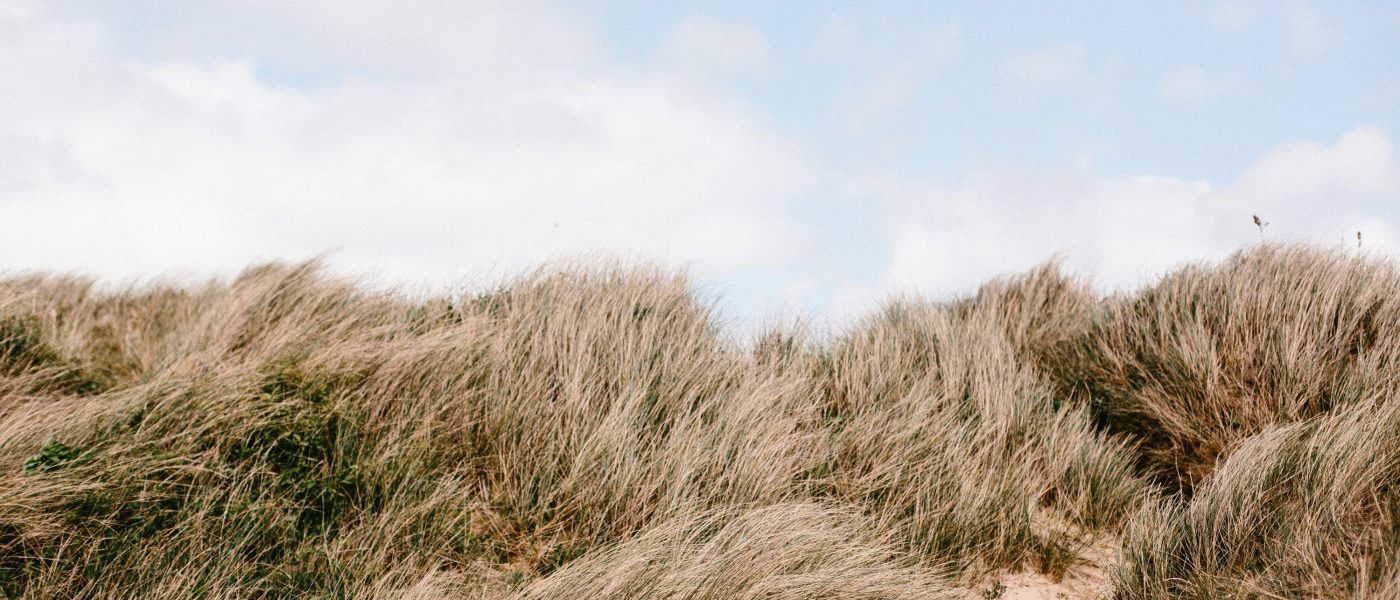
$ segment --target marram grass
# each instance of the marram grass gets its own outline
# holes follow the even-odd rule
[[[1388,260],[1306,247],[1258,246],[1215,266],[1188,266],[1132,293],[1105,297],[1051,265],[990,282],[974,295],[947,304],[897,298],[837,336],[820,336],[797,327],[774,329],[746,345],[726,334],[683,276],[656,269],[599,266],[543,268],[488,293],[413,299],[326,276],[315,264],[258,266],[229,283],[108,290],[83,279],[45,274],[0,280],[0,598],[977,598],[1003,594],[1002,578],[1027,574],[1051,581],[1101,572],[1095,593],[1116,598],[1391,598],[1400,591],[1400,274]]]

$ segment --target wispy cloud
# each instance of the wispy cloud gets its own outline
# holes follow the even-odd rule
[[[1325,202],[1329,193],[1338,198],[1363,198],[1375,203],[1400,199],[1400,162],[1397,158],[1393,141],[1388,134],[1376,128],[1359,128],[1344,134],[1332,146],[1310,141],[1297,141],[1286,143],[1259,160],[1242,174],[1238,188],[1239,194],[1262,204],[1273,205],[1286,202]]]
[[[1328,244],[1349,243],[1356,230],[1364,231],[1368,249],[1400,252],[1400,238],[1394,224],[1400,219],[1400,166],[1391,137],[1377,129],[1359,127],[1329,144],[1290,141],[1262,156],[1237,180],[1224,186],[1166,176],[1107,176],[1088,169],[1063,166],[1032,170],[1016,165],[993,166],[938,180],[888,180],[878,183],[880,196],[909,199],[891,207],[889,258],[879,275],[866,283],[844,283],[832,296],[831,314],[838,318],[861,314],[890,294],[915,292],[938,297],[969,293],[990,274],[1019,272],[1057,254],[1073,269],[1093,275],[1098,284],[1110,289],[1132,288],[1184,262],[1218,259],[1241,245],[1257,240],[1249,216],[1263,213],[1272,223],[1270,236]]]
[[[253,61],[141,60],[115,55],[102,41],[105,31],[34,18],[3,17],[0,58],[0,152],[0,219],[27,224],[0,242],[0,267],[80,269],[123,277],[172,270],[233,270],[257,259],[306,257],[334,249],[333,261],[350,269],[379,271],[403,281],[445,281],[459,275],[519,269],[554,256],[602,251],[693,266],[710,274],[787,265],[801,256],[806,234],[787,212],[811,179],[804,152],[737,108],[671,85],[665,72],[652,75],[601,65],[576,73],[541,69],[525,74],[503,74],[541,58],[471,41],[459,47],[419,41],[420,27],[489,31],[495,38],[550,39],[551,45],[579,40],[581,54],[591,52],[590,33],[550,38],[556,26],[537,31],[518,11],[498,6],[501,22],[488,23],[492,10],[461,12],[452,4],[437,14],[393,17],[362,43],[471,64],[468,68],[435,70],[432,77],[356,79],[307,89],[267,82]],[[366,3],[355,17],[303,2],[282,15],[350,35],[379,9]],[[547,13],[538,22],[567,22]]]
[[[897,14],[855,7],[827,9],[808,24],[781,10],[693,12],[659,4],[644,20],[623,9],[544,1],[216,0],[195,5],[177,0],[0,0],[0,221],[23,224],[0,241],[0,268],[80,269],[118,278],[170,270],[227,272],[261,259],[298,259],[331,251],[335,266],[401,281],[453,281],[517,270],[553,257],[600,253],[689,265],[709,282],[792,302],[854,306],[892,290],[963,293],[990,275],[1028,267],[1057,252],[1110,286],[1128,285],[1181,261],[1212,257],[1259,237],[1247,219],[1258,212],[1274,223],[1268,235],[1331,241],[1347,229],[1364,228],[1368,247],[1391,247],[1400,195],[1388,99],[1396,96],[1386,23],[1357,25],[1359,11],[1317,3],[1238,0],[1160,8],[1143,36],[1104,35],[1146,25],[1123,10],[1103,18],[1129,20],[1091,28],[1062,10],[1028,6],[1013,19],[988,19],[978,6]],[[1230,102],[1246,92],[1269,102]]]
[[[720,77],[763,74],[770,66],[768,42],[762,31],[746,23],[720,20],[700,15],[689,15],[672,31],[663,44],[660,53],[663,64],[706,77]]]

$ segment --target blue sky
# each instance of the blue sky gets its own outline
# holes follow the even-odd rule
[[[1400,6],[1384,2],[1083,2],[1039,3],[635,2],[215,0],[211,2],[0,0],[0,220],[10,234],[0,242],[0,270],[78,270],[111,280],[232,273],[255,261],[328,255],[335,269],[422,288],[472,287],[560,257],[612,257],[684,266],[742,322],[785,313],[839,324],[893,294],[959,295],[991,276],[1026,269],[1055,255],[1106,289],[1129,288],[1185,261],[1213,260],[1262,237],[1249,220],[1256,213],[1270,222],[1265,238],[1350,246],[1362,230],[1364,251],[1393,253],[1400,248],[1400,164],[1394,141],[1400,118]]]

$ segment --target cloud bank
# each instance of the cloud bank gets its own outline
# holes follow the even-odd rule
[[[1366,251],[1396,252],[1400,170],[1390,130],[1359,121],[1342,135],[1300,137],[1264,148],[1235,177],[1217,181],[1105,167],[1094,160],[1030,159],[970,152],[954,163],[906,159],[846,162],[875,131],[917,141],[921,110],[966,93],[968,71],[985,71],[995,93],[1116,107],[1122,70],[1093,46],[1071,38],[990,52],[972,24],[909,24],[912,41],[881,45],[906,55],[869,52],[868,32],[841,18],[822,19],[800,43],[776,43],[770,30],[748,21],[693,13],[668,21],[641,56],[622,57],[595,14],[545,3],[419,1],[407,3],[228,0],[193,9],[180,2],[41,3],[0,1],[0,224],[0,270],[77,270],[116,280],[160,274],[230,274],[256,261],[328,255],[335,268],[400,283],[436,286],[498,278],[558,257],[605,255],[687,266],[753,316],[781,307],[841,323],[892,293],[961,294],[994,275],[1023,270],[1056,255],[1109,290],[1130,287],[1185,261],[1215,259],[1261,237],[1249,220],[1256,213],[1270,221],[1267,238],[1353,245],[1360,230]],[[1328,16],[1296,1],[1268,14],[1250,3],[1230,2],[1199,16],[1202,25],[1242,33],[1276,25],[1284,53],[1314,61],[1343,37]],[[1165,64],[1145,76],[1148,96],[1175,110],[1202,111],[1255,88],[1228,69],[1188,61]],[[748,89],[758,81],[790,83],[794,46],[826,68],[848,68],[814,114],[831,122],[802,124]],[[1005,106],[975,113],[993,126]],[[879,58],[879,68],[863,68],[865,54]]]
[[[442,75],[405,81],[369,74],[314,86],[281,85],[264,80],[253,61],[147,61],[119,54],[96,26],[50,22],[31,12],[0,13],[0,105],[1,205],[11,233],[2,241],[5,266],[80,269],[107,275],[132,276],[167,270],[237,269],[251,260],[306,257],[332,250],[334,263],[403,279],[449,278],[483,270],[509,272],[561,254],[598,251],[692,264],[704,274],[789,265],[800,256],[805,240],[785,214],[808,183],[808,168],[799,148],[771,132],[742,107],[667,83],[666,74],[602,64],[574,73],[550,72],[555,59],[526,52],[536,44],[487,43],[475,32],[517,41],[548,36],[552,48],[590,36],[560,31],[549,17],[523,19],[517,9],[483,3],[466,12],[458,3],[424,3],[423,12],[384,11],[377,2],[325,11],[326,4],[296,3],[280,10],[333,38],[327,44],[348,44],[399,61],[435,61]],[[706,67],[739,68],[761,59],[762,39],[752,31],[686,22],[677,33],[678,45],[714,49]],[[576,41],[580,53],[590,53],[591,43]]]

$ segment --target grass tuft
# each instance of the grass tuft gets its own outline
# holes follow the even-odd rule
[[[1135,292],[1105,297],[1051,263],[948,302],[897,298],[841,334],[821,338],[799,324],[767,332],[746,345],[730,337],[684,276],[656,269],[572,264],[541,269],[481,293],[415,299],[327,277],[316,263],[259,266],[224,284],[104,290],[72,277],[30,276],[0,280],[0,598],[923,598],[1010,597],[1028,580],[1120,598],[1389,598],[1400,588],[1400,270],[1384,259],[1304,247],[1259,245],[1214,266],[1188,265]]]

